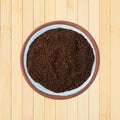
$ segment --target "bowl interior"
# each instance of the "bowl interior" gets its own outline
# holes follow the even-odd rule
[[[80,91],[81,90],[90,82],[95,70],[96,62],[96,55],[95,50],[91,42],[85,33],[84,33],[78,29],[72,26],[63,24],[52,24],[54,25],[50,25],[43,28],[35,32],[32,36],[28,41],[25,47],[24,51],[23,60],[23,64],[25,71],[26,74],[30,82],[39,90],[47,94],[51,95],[62,96],[66,96],[74,94]],[[47,31],[53,29],[57,29],[55,28],[60,28],[69,29],[78,33],[84,36],[93,49],[94,58],[94,62],[92,68],[91,73],[89,77],[82,85],[77,88],[72,90],[59,93],[55,93],[55,92],[49,90],[43,86],[33,80],[31,76],[29,74],[27,68],[27,54],[30,46],[35,39],[42,34]]]

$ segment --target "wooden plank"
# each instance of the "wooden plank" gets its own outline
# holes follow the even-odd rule
[[[87,31],[88,29],[88,21],[89,23],[88,18],[88,0],[78,0],[78,24],[85,28]],[[81,119],[85,120],[88,120],[88,90],[86,90],[86,91],[78,96],[78,120],[83,120]]]
[[[56,20],[66,20],[66,0],[56,0]],[[56,120],[66,120],[66,100],[56,100]]]
[[[99,72],[95,80],[91,86],[90,85],[89,92],[89,120],[98,120],[99,118]],[[98,46],[99,46],[99,0],[89,0],[89,31],[90,33],[94,38]]]
[[[44,23],[45,12],[44,8],[45,10],[45,1],[43,0],[34,0],[34,28],[38,26],[39,26]]]
[[[46,22],[50,21],[55,20],[55,12],[56,14],[55,5],[56,1],[54,0],[45,0],[45,22]]]
[[[120,47],[120,15],[119,17],[120,9],[120,0],[111,0],[111,120],[119,120],[120,118],[120,86],[119,88],[120,82],[120,69],[119,71],[120,67],[120,53],[119,55]]]
[[[67,119],[70,120],[77,120],[77,104],[78,106],[77,102],[78,104],[77,97],[74,98],[70,99],[67,100],[67,112],[66,110],[67,114]],[[69,20],[69,21],[77,23],[77,0],[72,1],[74,0],[67,0],[67,20]]]
[[[22,43],[22,14],[22,1],[20,1],[12,0],[12,42],[11,40],[12,46],[12,57],[11,55],[12,59],[12,112],[11,110],[12,114],[12,120],[22,120],[22,79],[20,65],[20,54]]]
[[[77,97],[74,97],[74,98],[67,100],[67,112],[66,110],[67,114],[67,118],[66,116],[67,120],[77,120],[77,114],[78,116],[77,111]]]
[[[1,0],[0,8],[1,10],[1,18],[0,16],[1,20],[0,31],[1,34],[0,39],[0,120],[10,120],[12,116],[11,115],[11,0]]]
[[[77,18],[78,20],[78,24],[85,28],[87,31],[88,29],[88,22],[89,24],[88,17],[89,17],[88,12],[88,7],[89,9],[88,2],[89,4],[88,0],[78,0],[78,14]],[[83,13],[83,11],[84,11],[84,12]]]
[[[100,66],[100,120],[110,120],[110,0],[100,0],[100,53],[101,57]]]
[[[23,114],[22,112],[23,116],[22,115],[23,119],[24,120],[33,120],[34,118],[33,113],[34,113],[33,109],[34,111],[33,107],[34,109],[34,101],[33,90],[27,83],[23,78],[23,107],[22,105],[23,109]],[[26,0],[24,1],[23,2],[23,42],[25,41],[27,36],[30,34],[33,29],[33,1],[31,0]]]
[[[55,120],[55,113],[56,115],[55,110],[55,100],[49,99],[50,98],[45,98],[45,114],[44,112],[45,116],[45,120]]]
[[[56,20],[66,20],[66,0],[56,0]]]
[[[55,113],[56,115],[55,110],[55,100],[47,98],[45,98],[45,114],[44,112],[45,116],[45,120],[55,120]],[[55,19],[55,0],[45,0],[45,22],[54,21]]]
[[[66,120],[66,100],[56,100],[56,120]]]
[[[44,0],[34,0],[34,28],[38,27],[39,26],[44,23]],[[34,93],[34,120],[44,120],[44,97],[39,94],[35,92]]]
[[[77,0],[72,1],[74,0],[67,0],[67,11],[66,12],[67,20],[74,22],[77,22]]]

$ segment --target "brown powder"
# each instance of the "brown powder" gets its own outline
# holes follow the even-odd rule
[[[71,90],[76,88],[83,84],[87,79],[90,76],[92,67],[94,60],[94,56],[93,51],[91,47],[85,38],[81,35],[71,30],[61,29],[63,28],[59,28],[51,30],[50,30],[46,32],[37,38],[36,39],[31,45],[28,52],[27,57],[27,65],[28,71],[30,75],[34,80],[42,85],[46,88],[52,91],[57,92],[62,92]]]

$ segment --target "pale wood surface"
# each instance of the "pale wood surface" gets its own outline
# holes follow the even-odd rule
[[[23,77],[22,90],[22,98],[23,96],[22,101],[22,119],[25,120],[33,120],[34,118],[34,100],[33,91],[30,87],[26,82],[24,78]],[[32,31],[34,26],[33,21],[33,7],[34,9],[33,5],[34,5],[32,0],[26,0],[22,3],[23,11],[22,10],[23,17],[22,15],[23,19],[22,18],[23,22],[22,20],[23,24],[22,29],[23,34],[23,38],[22,43],[24,43],[27,36],[30,32],[31,31]]]
[[[110,16],[111,8],[112,4],[110,4],[110,0],[105,0],[107,1],[101,0],[100,1],[100,35],[99,33],[100,37],[100,48],[101,56],[100,73],[100,90],[99,88],[100,92],[100,119],[102,120],[106,120],[111,118],[111,114],[113,113],[110,114],[111,109],[110,106],[111,108],[110,101],[110,84],[112,80],[111,77],[111,72],[110,74],[111,67],[111,62],[110,64],[111,57],[110,59],[111,52],[110,48],[111,42],[111,38],[110,34],[112,34],[112,32],[110,32],[110,23],[111,19]],[[116,97],[115,99],[117,99]]]
[[[111,57],[110,55],[111,61],[110,60],[111,64],[111,72],[110,70],[111,74],[111,97],[110,95],[111,99],[111,119],[120,119],[120,111],[119,113],[120,109],[120,86],[119,88],[120,82],[120,69],[119,71],[120,67],[120,53],[119,55],[120,47],[120,16],[118,14],[120,13],[120,9],[119,4],[120,6],[120,0],[116,0],[116,2],[113,0],[111,2],[111,32],[110,30],[111,36],[111,46],[110,44],[111,52]]]
[[[11,72],[12,76],[12,97],[11,95],[12,103],[12,112],[11,110],[12,114],[12,119],[14,120],[18,119],[16,120],[21,120],[22,118],[22,78],[20,66],[17,64],[19,64],[19,60],[18,58],[20,57],[19,53],[21,49],[22,43],[22,2],[20,1],[13,0],[12,3],[12,29],[11,27],[12,33],[11,32],[12,36],[12,40],[11,38],[12,46],[11,45],[12,53],[12,64],[11,62],[12,68],[12,74]]]
[[[120,70],[120,57],[119,53],[120,49],[120,0],[0,0],[0,120],[120,120],[120,86],[120,76],[119,78]],[[53,21],[54,20],[66,20],[71,21],[77,23],[87,29],[95,39],[100,50],[100,68],[97,76],[94,82],[89,89],[82,94],[77,97],[67,100],[54,100],[46,98],[40,95],[31,89],[24,79],[20,67],[20,54],[21,48],[26,38],[33,29],[42,24],[49,21]]]

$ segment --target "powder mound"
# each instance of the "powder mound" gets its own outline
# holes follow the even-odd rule
[[[76,32],[70,30],[59,28],[55,29],[49,30],[38,37],[36,39],[30,46],[27,56],[27,66],[28,72],[34,81],[38,82],[46,88],[56,93],[68,91],[76,88],[83,84],[88,78],[90,76],[92,67],[93,66],[94,58],[93,50],[90,45],[84,37]]]

